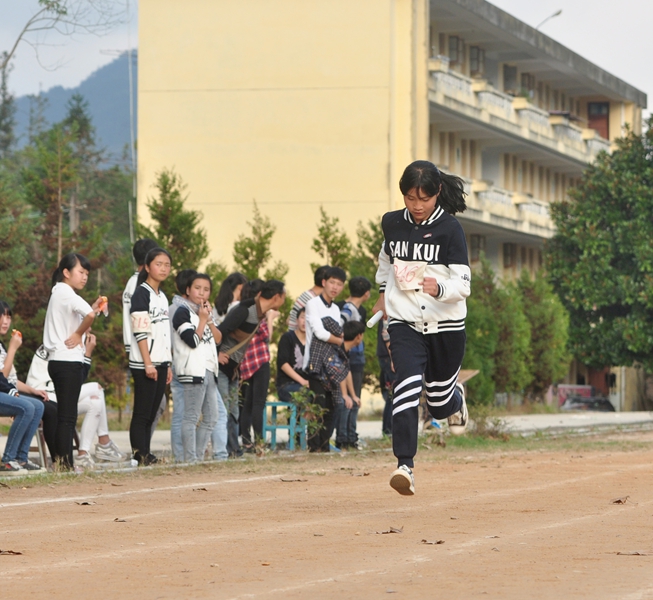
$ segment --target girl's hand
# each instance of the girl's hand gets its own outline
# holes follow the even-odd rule
[[[27,393],[28,393],[33,396],[39,397],[45,402],[49,401],[49,397],[47,392],[44,390],[38,390],[30,386]]]
[[[17,351],[23,343],[22,335],[19,331],[14,331],[11,336],[9,343],[9,350]]]
[[[361,401],[359,397],[353,396],[352,398],[355,404],[359,407],[361,406]]]
[[[146,377],[147,377],[156,381],[157,379],[158,373],[156,368],[152,365],[148,365],[145,367],[145,371]]]
[[[102,296],[98,296],[98,297],[92,305],[91,305],[93,312],[97,314],[97,313],[101,312],[103,300]]]
[[[201,319],[203,316],[206,321],[210,318],[212,310],[210,304],[209,304],[205,302],[199,306],[199,310],[198,315]]]
[[[86,355],[90,357],[97,344],[97,340],[95,335],[91,333],[87,333],[85,344],[86,350]]]
[[[65,340],[65,344],[68,349],[72,349],[78,346],[82,346],[82,336],[75,332],[69,338]]]
[[[388,317],[385,311],[385,300],[384,293],[381,293],[377,301],[372,309],[372,313],[373,315],[379,311],[383,312],[384,316],[384,317]]]
[[[424,277],[424,280],[419,284],[423,287],[423,292],[432,296],[432,297],[436,297],[439,293],[439,289],[437,279],[432,277]]]
[[[299,383],[304,387],[308,388],[310,385],[309,381],[306,379],[302,379]]]
[[[219,364],[225,365],[228,364],[229,360],[229,356],[225,353],[221,352],[219,352],[218,357]]]
[[[267,313],[267,317],[269,321],[273,321],[279,317],[281,313],[279,311],[272,309],[270,309]]]
[[[343,398],[345,406],[347,409],[351,409],[353,406],[353,402],[351,398],[347,395],[343,395]]]
[[[166,380],[166,384],[170,384],[172,380],[173,374],[171,368],[172,367],[169,367],[167,373]]]

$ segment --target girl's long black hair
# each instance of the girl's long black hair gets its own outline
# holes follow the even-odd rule
[[[422,160],[414,162],[407,166],[400,180],[399,185],[402,194],[406,195],[410,190],[415,188],[430,197],[439,193],[437,204],[446,212],[453,215],[466,209],[464,182],[460,177],[442,172],[431,162]]]
[[[85,270],[90,271],[91,267],[90,263],[86,257],[78,253],[68,253],[61,259],[57,268],[53,273],[52,278],[52,286],[64,280],[63,270],[66,269],[70,271],[79,263]]]
[[[233,302],[234,296],[234,291],[239,285],[243,285],[247,283],[247,279],[241,272],[234,272],[227,276],[222,283],[215,300],[215,307],[218,315],[222,316],[226,314],[229,306]]]
[[[172,263],[172,259],[170,254],[167,250],[157,247],[150,250],[145,257],[144,266],[149,266],[154,260],[158,256],[162,254],[166,255]],[[141,284],[147,280],[148,274],[147,270],[144,267],[139,273],[137,280],[137,286]]]

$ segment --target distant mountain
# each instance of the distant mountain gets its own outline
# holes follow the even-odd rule
[[[106,149],[110,163],[120,159],[126,146],[130,144],[128,54],[124,53],[112,62],[94,72],[76,88],[68,89],[58,86],[40,94],[48,100],[44,115],[49,124],[61,121],[65,116],[67,103],[73,94],[80,93],[89,104],[89,109],[96,132],[99,146]],[[19,138],[19,145],[25,145],[27,137],[30,107],[30,96],[21,96],[16,99],[16,134]],[[132,55],[133,65],[134,105],[134,125],[136,129],[137,89],[137,55],[134,51]]]

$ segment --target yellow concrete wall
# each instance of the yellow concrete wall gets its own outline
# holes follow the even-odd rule
[[[317,229],[320,205],[332,216],[338,216],[353,240],[357,222],[377,218],[400,201],[396,185],[402,170],[418,154],[426,156],[428,135],[426,48],[426,0],[238,0],[140,0],[139,9],[138,218],[147,223],[146,197],[150,195],[157,170],[172,166],[188,183],[189,207],[203,211],[213,259],[222,259],[232,266],[232,245],[238,234],[247,232],[246,221],[251,218],[253,198],[278,228],[272,243],[273,257],[291,265],[287,285],[294,296],[311,285],[310,263],[320,260],[309,248]]]

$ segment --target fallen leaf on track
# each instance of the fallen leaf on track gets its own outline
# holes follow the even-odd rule
[[[361,473],[351,473],[352,476],[357,477],[361,477],[368,476],[371,474],[368,472],[365,472]]]
[[[115,518],[114,521],[115,522],[127,522],[126,519]]]
[[[0,555],[22,555],[23,553],[18,551],[8,550],[0,550]]]
[[[112,482],[111,485],[117,487],[123,486],[125,484],[115,483]]]
[[[0,487],[9,488],[10,488],[10,486],[2,482],[0,482]]]
[[[633,556],[647,556],[650,554],[637,551],[633,551],[629,552],[619,552],[615,553],[618,555]]]
[[[260,566],[269,566],[272,564],[268,562],[264,562],[260,564],[262,565]]]
[[[487,540],[488,539],[496,539],[500,537],[497,535],[491,535],[489,536],[485,536]]]
[[[373,532],[376,534],[386,534],[399,533],[403,533],[403,526],[400,528],[391,527],[387,530]]]
[[[288,479],[280,478],[280,481],[283,482],[305,482],[308,480],[299,478],[295,479]]]
[[[82,501],[80,502],[74,502],[78,505],[86,506],[87,505],[94,505],[97,503],[93,501]]]
[[[611,504],[624,505],[628,503],[634,504],[638,504],[636,503],[631,500],[629,495],[627,495],[627,496],[616,498],[610,501]]]
[[[438,545],[443,544],[446,542],[443,540],[439,540],[431,541],[424,539],[422,539],[421,542],[422,544],[429,545]]]
[[[201,488],[193,488],[193,491],[208,491],[207,488],[203,487],[199,487]]]
[[[493,546],[492,551],[496,551],[498,552],[500,551],[499,548],[495,547],[494,548]]]

